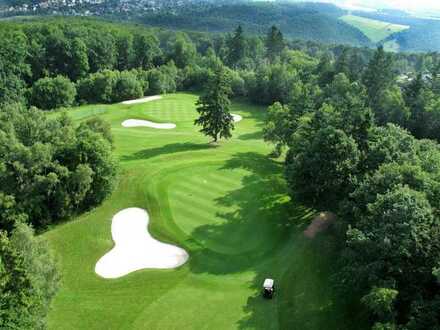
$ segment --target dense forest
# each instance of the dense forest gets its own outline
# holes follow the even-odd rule
[[[395,33],[382,42],[393,41],[401,51],[415,51],[419,52],[438,51],[440,38],[440,24],[438,20],[413,16],[403,11],[395,10],[380,10],[376,12],[364,11],[350,11],[327,3],[276,1],[229,0],[215,1],[210,0],[156,1],[139,0],[113,1],[60,1],[0,0],[0,17],[8,18],[18,16],[30,17],[41,16],[93,16],[117,21],[130,22],[177,30],[209,32],[229,32],[231,28],[241,24],[249,34],[263,35],[271,25],[277,25],[288,38],[330,44],[341,44],[359,47],[375,47],[376,43],[369,39],[362,29],[348,24],[341,18],[348,14],[364,17],[389,23],[409,26],[405,31]]]
[[[288,38],[331,44],[342,44],[360,47],[375,47],[376,43],[369,39],[362,28],[359,29],[347,23],[341,18],[348,14],[359,16],[394,24],[409,26],[409,28],[391,35],[382,42],[391,41],[397,44],[401,51],[412,51],[423,52],[439,50],[440,32],[440,24],[438,20],[413,16],[403,11],[395,10],[380,10],[376,12],[346,10],[329,3],[309,2],[231,0],[213,1],[209,0],[157,1],[140,0],[112,1],[51,1],[5,0],[0,2],[0,17],[21,16],[27,17],[60,15],[65,16],[93,16],[118,21],[138,23],[148,26],[160,27],[177,30],[209,32],[228,32],[233,26],[242,25],[249,34],[263,35],[271,25],[276,24]]]
[[[346,296],[355,294],[370,313],[370,318],[374,329],[432,329],[439,327],[438,301],[439,219],[437,214],[440,152],[438,138],[439,109],[435,105],[439,97],[437,86],[438,74],[434,71],[431,78],[426,80],[420,76],[403,86],[397,85],[392,72],[392,58],[380,48],[360,75],[356,75],[339,61],[329,66],[322,65],[304,97],[292,100],[287,104],[277,103],[269,108],[269,120],[265,128],[266,139],[277,143],[277,151],[287,144],[286,175],[294,199],[320,210],[331,210],[341,218],[335,232],[340,238],[340,256],[334,275],[336,287]]]
[[[112,137],[108,123],[93,118],[76,127],[66,114],[47,116],[47,110],[68,108],[73,105],[88,103],[111,103],[142,96],[174,92],[178,90],[204,90],[210,76],[221,75],[221,81],[216,85],[236,97],[247,98],[252,102],[269,106],[264,131],[264,139],[275,146],[272,157],[281,157],[286,149],[285,174],[293,199],[312,209],[335,212],[339,220],[333,233],[337,237],[339,258],[334,270],[334,285],[342,296],[350,292],[364,306],[373,329],[434,329],[439,327],[440,279],[439,210],[440,178],[440,60],[439,54],[388,54],[381,47],[376,50],[287,41],[282,30],[275,26],[268,28],[264,37],[255,37],[239,26],[228,34],[183,33],[82,19],[52,19],[24,22],[3,22],[0,26],[0,210],[0,316],[0,328],[43,328],[48,303],[56,290],[58,279],[54,260],[44,243],[35,239],[32,228],[38,231],[100,204],[111,192],[116,180],[117,164],[112,155]],[[201,98],[200,113],[205,113],[203,106],[210,100]]]
[[[200,89],[205,82],[206,70],[215,66],[218,60],[229,67],[235,96],[249,96],[259,103],[271,104],[275,98],[271,93],[286,94],[283,90],[289,88],[278,75],[288,74],[291,70],[284,70],[286,66],[304,65],[310,71],[320,59],[331,61],[335,58],[346,59],[353,71],[360,71],[372,57],[373,51],[367,48],[352,48],[344,46],[325,46],[319,43],[287,40],[279,29],[271,30],[274,40],[274,50],[268,54],[266,38],[250,35],[242,40],[245,30],[240,26],[240,35],[227,34],[213,35],[201,33],[187,33],[114,24],[85,19],[48,19],[25,22],[3,22],[0,26],[2,39],[0,77],[1,102],[9,103],[14,101],[47,109],[87,102],[115,102],[131,97],[161,93],[184,89]],[[416,71],[422,72],[432,68],[435,55],[395,54],[393,58],[393,73],[415,75]],[[242,46],[241,50],[229,50],[238,41]],[[273,81],[265,86],[259,86],[265,81],[264,76]],[[95,91],[90,94],[92,85]],[[296,69],[297,76],[302,74]]]
[[[367,37],[355,28],[340,20],[340,16],[344,15],[345,11],[333,5],[307,3],[295,4],[262,2],[263,3],[248,3],[218,6],[196,9],[192,8],[176,12],[165,12],[160,14],[150,13],[138,20],[147,25],[158,26],[175,29],[183,29],[201,31],[228,32],[231,26],[241,24],[249,33],[262,34],[272,25],[276,24],[288,38],[313,41],[331,44],[347,44],[355,46],[371,46],[372,44]]]
[[[151,2],[107,1],[99,3],[90,3],[86,2],[78,4],[66,2],[51,2],[49,6],[39,7],[31,11],[4,12],[4,16],[15,15],[39,15],[43,16],[56,14],[71,15],[91,15],[118,21],[129,21],[147,25],[181,30],[211,32],[228,32],[231,27],[241,24],[250,34],[264,34],[269,27],[274,24],[281,28],[287,37],[295,39],[321,42],[329,44],[346,44],[354,46],[375,46],[372,42],[359,30],[339,19],[347,12],[331,4],[313,3],[255,2],[242,0],[234,1],[217,1],[213,2],[203,1],[190,1],[176,2],[172,5]],[[40,3],[31,1],[22,1],[21,3],[31,6]]]

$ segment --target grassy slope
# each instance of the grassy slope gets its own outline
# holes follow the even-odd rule
[[[399,15],[363,12],[356,12],[357,16],[368,18],[375,20],[401,25],[405,25],[410,26],[410,28],[400,32],[393,34],[390,38],[391,41],[395,41],[398,45],[400,51],[413,52],[423,52],[440,51],[440,21],[436,19],[424,19],[412,16],[407,16]]]
[[[392,34],[403,31],[409,28],[409,26],[402,25],[389,23],[371,19],[353,15],[346,15],[341,17],[343,21],[357,28],[361,31],[373,42],[377,43],[385,39]]]
[[[335,303],[329,284],[329,271],[333,258],[320,241],[306,242],[301,233],[310,218],[310,211],[289,202],[282,176],[282,163],[267,158],[270,148],[260,139],[264,109],[236,102],[233,111],[243,116],[244,120],[237,124],[233,138],[216,148],[208,146],[206,138],[199,134],[192,124],[196,114],[194,104],[197,97],[187,94],[167,95],[163,100],[137,105],[86,106],[69,112],[76,121],[99,115],[111,121],[116,141],[115,155],[121,160],[120,182],[112,196],[100,207],[44,234],[60,257],[63,280],[62,287],[53,304],[49,319],[49,329],[252,329],[342,329],[359,328],[350,325],[342,307]],[[157,239],[178,244],[190,252],[190,261],[177,270],[142,270],[116,280],[103,280],[94,273],[95,262],[113,246],[110,230],[112,216],[119,210],[134,206],[146,208],[151,216],[150,230]],[[177,123],[177,130],[165,131],[144,128],[122,128],[120,123],[129,117]],[[271,275],[277,280],[279,289],[276,299],[269,301],[261,299],[259,290],[263,279]]]

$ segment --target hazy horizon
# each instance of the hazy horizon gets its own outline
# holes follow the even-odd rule
[[[340,3],[340,5],[348,7],[360,7],[376,9],[396,9],[408,11],[413,12],[427,12],[431,11],[438,12],[440,11],[440,1],[436,0],[421,0],[417,1],[409,0],[356,0],[352,1],[340,0],[330,0]]]
[[[436,0],[421,0],[417,1],[409,0],[311,0],[317,2],[326,2],[335,4],[339,6],[347,9],[360,10],[368,10],[391,9],[395,9],[402,10],[415,13],[440,13],[440,1]]]

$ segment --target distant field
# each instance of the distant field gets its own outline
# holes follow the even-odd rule
[[[367,36],[371,41],[376,43],[381,41],[385,39],[392,34],[398,32],[409,29],[409,26],[403,25],[393,24],[381,21],[366,18],[352,15],[346,15],[341,17],[341,20],[357,28]]]

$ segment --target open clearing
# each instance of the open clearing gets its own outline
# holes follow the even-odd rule
[[[366,35],[372,42],[376,43],[380,42],[385,39],[392,34],[411,28],[405,25],[401,25],[389,23],[371,19],[353,15],[345,15],[340,18],[345,22],[353,26],[358,29]]]
[[[262,141],[262,130],[265,108],[234,101],[231,111],[244,117],[229,140],[215,147],[192,125],[197,115],[195,108],[196,94],[172,94],[154,102],[130,105],[121,104],[84,106],[70,111],[70,116],[78,122],[98,115],[111,122],[115,140],[115,154],[120,160],[120,180],[113,194],[103,205],[44,234],[58,255],[63,278],[61,288],[54,300],[49,316],[49,329],[245,329],[291,329],[312,330],[360,329],[353,305],[347,297],[339,301],[335,298],[330,279],[330,271],[335,259],[330,236],[324,233],[312,240],[305,238],[303,232],[310,223],[315,212],[297,205],[289,199],[283,176],[282,160],[272,160],[267,156],[273,149]],[[149,232],[158,240],[184,249],[191,256],[181,267],[174,269],[143,269],[116,279],[103,279],[94,272],[97,261],[114,247],[110,229],[113,216],[122,210],[134,207],[146,210],[150,217]],[[126,129],[120,124],[129,118],[176,123],[176,130],[160,130],[142,127]],[[275,278],[277,295],[270,301],[261,299],[261,287],[265,278]]]

